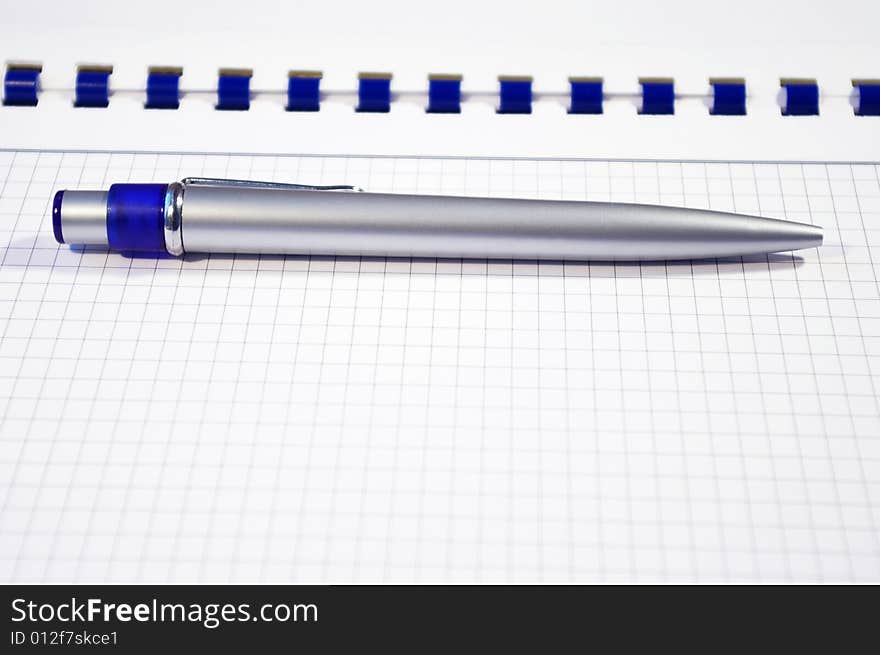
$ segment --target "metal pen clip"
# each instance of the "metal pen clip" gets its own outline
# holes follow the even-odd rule
[[[167,252],[178,256],[184,254],[184,248],[182,230],[182,216],[184,195],[187,187],[214,187],[289,190],[333,191],[359,192],[363,189],[349,185],[311,185],[230,179],[199,177],[187,177],[180,181],[169,184],[165,195],[164,210],[164,239]]]
[[[360,192],[364,189],[350,185],[311,185],[260,181],[199,177],[187,177],[180,182],[185,186],[191,186],[234,187],[291,190],[336,191],[351,191]]]

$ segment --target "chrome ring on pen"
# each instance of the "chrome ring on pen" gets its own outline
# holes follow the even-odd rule
[[[174,182],[169,184],[165,195],[164,214],[164,240],[166,249],[169,254],[177,256],[183,255],[185,251],[183,241],[182,218],[183,200],[185,189],[184,183]]]

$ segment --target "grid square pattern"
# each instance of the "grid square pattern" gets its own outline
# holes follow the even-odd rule
[[[16,582],[679,581],[880,581],[880,286],[880,179],[876,165],[374,158],[0,151],[0,581]],[[55,246],[51,229],[51,195],[58,188],[101,188],[118,181],[169,181],[190,175],[354,185],[384,191],[650,202],[739,211],[824,225],[827,245],[795,255],[644,264],[199,255],[142,259]]]

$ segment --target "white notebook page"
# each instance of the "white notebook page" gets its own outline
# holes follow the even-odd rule
[[[0,577],[4,582],[687,581],[880,581],[880,287],[880,184],[877,165],[455,159],[1,151],[0,164]],[[190,174],[319,183],[354,183],[371,190],[653,202],[752,212],[821,224],[827,245],[801,253],[719,261],[631,264],[195,255],[182,259],[133,258],[54,244],[49,207],[56,188],[100,188],[119,181],[172,181]]]

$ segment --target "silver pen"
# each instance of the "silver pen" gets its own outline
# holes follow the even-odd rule
[[[642,204],[368,193],[349,186],[315,186],[202,178],[189,178],[169,184],[113,184],[108,191],[58,191],[53,202],[53,231],[59,243],[102,246],[117,251],[167,253],[178,256],[187,253],[309,254],[350,256],[580,260],[663,260],[729,257],[811,248],[822,244],[822,228],[808,224],[714,211]]]

